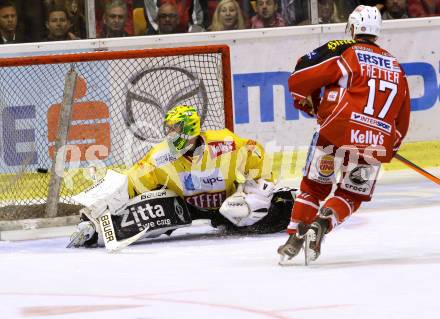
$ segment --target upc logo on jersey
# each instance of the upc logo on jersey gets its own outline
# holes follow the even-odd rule
[[[182,182],[184,195],[190,195],[197,192],[223,190],[225,189],[225,181],[221,173],[218,169],[213,169],[202,172],[198,171],[184,172],[180,173],[180,178]]]
[[[379,54],[362,50],[355,50],[358,61],[361,64],[373,65],[373,66],[390,71],[396,72],[400,72],[400,68],[398,66],[396,59],[393,57],[389,57]]]
[[[383,145],[384,141],[384,137],[382,133],[376,134],[371,130],[364,131],[351,129],[351,134],[351,140],[350,138],[351,143],[362,144],[379,145]]]
[[[385,122],[366,115],[354,112],[352,112],[351,116],[351,120],[362,124],[367,125],[373,128],[381,130],[388,133],[391,133],[391,125]]]

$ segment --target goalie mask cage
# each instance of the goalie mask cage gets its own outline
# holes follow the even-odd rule
[[[224,45],[205,46],[71,54],[0,59],[0,147],[1,151],[0,192],[0,219],[21,219],[37,215],[43,217],[48,194],[50,171],[54,157],[54,149],[66,75],[72,69],[77,73],[77,77],[71,110],[70,125],[67,137],[64,170],[58,216],[70,214],[69,210],[77,211],[78,207],[72,205],[71,197],[92,185],[93,180],[104,175],[106,168],[124,170],[143,157],[150,148],[165,137],[163,121],[165,113],[174,106],[182,104],[195,106],[201,118],[202,129],[233,129],[231,83],[229,48]]]

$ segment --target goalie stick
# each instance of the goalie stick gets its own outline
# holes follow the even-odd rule
[[[404,164],[417,172],[425,177],[438,185],[440,185],[440,178],[437,177],[431,174],[422,168],[410,161],[404,157],[396,153],[394,157],[400,161]]]

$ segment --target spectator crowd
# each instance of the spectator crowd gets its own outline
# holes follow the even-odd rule
[[[311,24],[310,0],[95,0],[96,37],[102,38],[194,32],[233,30],[253,28],[268,28]],[[0,26],[1,44],[30,42],[87,39],[86,26],[85,0],[0,0]],[[318,0],[318,23],[335,23],[347,21],[348,16],[358,4],[375,5],[381,11],[383,20],[394,19],[440,16],[440,0],[394,0],[372,1],[348,0]]]

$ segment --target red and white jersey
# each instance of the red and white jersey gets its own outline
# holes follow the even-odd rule
[[[368,147],[385,149],[386,153],[382,155],[374,152],[373,156],[381,162],[389,162],[393,155],[393,147],[398,147],[408,131],[410,111],[410,102],[409,91],[406,76],[396,58],[373,42],[337,40],[331,41],[300,58],[293,73],[289,79],[288,84],[295,101],[302,100],[310,96],[315,102],[317,97],[321,95],[321,100],[317,109],[317,119],[320,126],[319,134],[337,147],[343,146],[356,147],[361,151]]]

